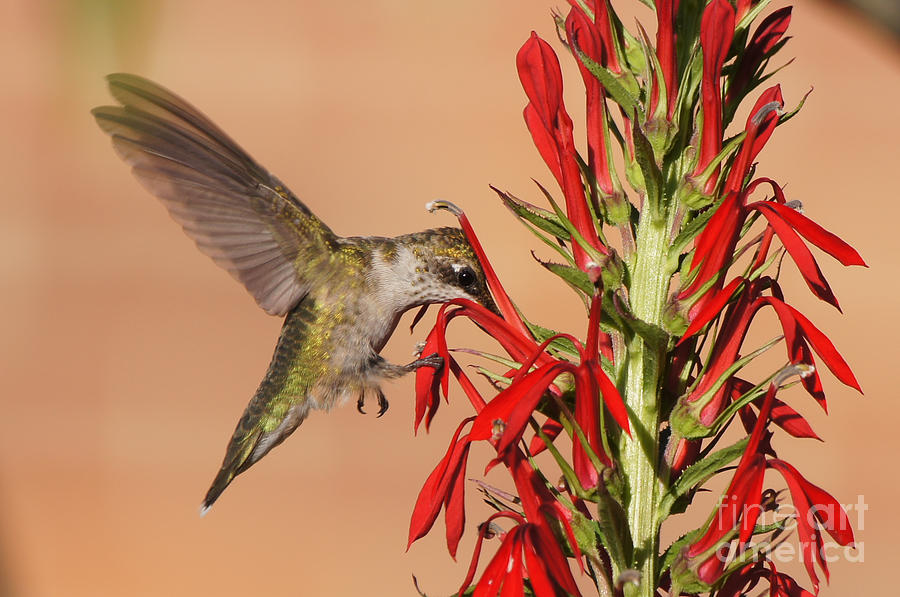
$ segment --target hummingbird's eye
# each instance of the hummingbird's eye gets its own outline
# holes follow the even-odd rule
[[[476,275],[472,268],[466,266],[461,268],[456,272],[457,276],[457,280],[458,284],[462,287],[467,287],[472,285],[476,280]]]

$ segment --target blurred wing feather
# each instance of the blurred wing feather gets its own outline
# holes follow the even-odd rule
[[[276,315],[284,315],[305,296],[317,275],[325,276],[338,237],[276,178],[259,165],[211,121],[179,97],[151,82],[133,75],[116,74],[108,77],[112,95],[124,105],[99,107],[92,111],[102,130],[111,136],[114,148],[144,186],[162,201],[169,212],[202,251],[241,282],[265,311]]]

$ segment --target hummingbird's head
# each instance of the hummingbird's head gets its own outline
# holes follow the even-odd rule
[[[482,305],[494,313],[498,312],[487,286],[485,274],[462,229],[445,227],[406,235],[392,239],[381,251],[384,261],[390,263],[397,282],[408,284],[411,291],[407,308],[430,303],[439,303],[458,298],[469,299]]]

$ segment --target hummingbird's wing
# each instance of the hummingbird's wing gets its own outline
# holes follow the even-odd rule
[[[220,129],[186,101],[148,80],[130,74],[112,74],[107,77],[111,93],[122,106],[95,107],[92,113],[103,131],[110,135],[117,153],[128,163],[141,183],[164,203],[169,212],[202,251],[242,283],[266,312],[283,316],[306,295],[318,276],[326,276],[337,236],[278,180],[257,163]]]

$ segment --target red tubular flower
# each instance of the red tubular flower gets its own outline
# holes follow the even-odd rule
[[[798,536],[804,556],[804,562],[816,593],[818,593],[818,582],[813,561],[817,562],[827,577],[828,572],[823,550],[823,540],[819,527],[824,528],[841,546],[853,545],[853,535],[848,516],[836,499],[825,491],[809,482],[791,465],[776,458],[767,459],[761,448],[775,401],[776,381],[770,385],[744,454],[711,524],[704,535],[688,547],[683,555],[689,562],[716,548],[715,553],[696,565],[698,578],[709,584],[714,583],[722,572],[726,563],[716,546],[729,539],[739,522],[738,545],[742,547],[749,541],[762,510],[762,485],[766,469],[771,468],[781,473],[787,483],[797,515]]]
[[[443,390],[444,396],[448,396],[449,377],[451,373],[459,380],[476,411],[480,411],[484,405],[484,401],[450,354],[445,337],[448,322],[458,316],[465,316],[478,325],[494,338],[515,360],[522,362],[535,353],[538,345],[530,335],[526,336],[507,321],[478,304],[464,299],[457,299],[444,304],[439,311],[434,328],[427,337],[423,354],[427,355],[435,352],[445,360],[446,366],[439,369],[428,367],[420,367],[416,373],[416,402],[415,429],[426,414],[426,428],[430,423],[439,405],[439,390]],[[552,360],[549,354],[543,353],[536,356],[536,362],[541,365]]]
[[[674,108],[677,95],[675,41],[675,19],[678,9],[678,0],[657,0],[656,5],[657,21],[656,50],[666,88],[668,101],[667,118],[671,120],[674,112]],[[655,97],[651,97],[651,102],[649,113],[654,113],[659,94],[654,82],[653,90]]]
[[[782,39],[790,24],[792,7],[787,6],[772,13],[761,22],[744,51],[738,55],[735,74],[732,79],[726,97],[726,105],[735,106],[745,94],[748,85],[767,56]]]
[[[717,597],[741,597],[748,594],[758,583],[762,579],[766,579],[770,583],[769,597],[813,597],[813,594],[800,587],[792,577],[778,572],[772,561],[767,559],[756,563],[747,565],[730,575],[728,579],[716,593]]]
[[[595,175],[598,187],[607,197],[617,193],[610,170],[608,140],[607,112],[604,90],[599,80],[578,59],[578,64],[586,90],[586,118],[589,168]],[[570,46],[578,49],[597,64],[605,65],[603,44],[598,29],[574,2],[565,23],[566,31]]]
[[[695,252],[690,272],[698,271],[689,285],[678,294],[680,301],[692,295],[715,277],[719,278],[701,299],[696,302],[690,313],[691,325],[686,337],[701,328],[707,322],[699,323],[701,313],[710,318],[716,314],[715,305],[723,306],[731,294],[718,291],[723,281],[722,273],[726,270],[733,253],[741,227],[750,211],[759,211],[766,219],[768,227],[756,259],[756,266],[763,262],[773,235],[777,235],[797,266],[813,294],[839,309],[839,304],[812,254],[800,235],[844,265],[866,265],[863,259],[850,245],[787,205],[781,188],[771,179],[759,178],[739,194],[732,191],[721,204],[695,242]],[[763,183],[771,185],[775,201],[759,201],[744,205],[745,199]]]
[[[583,183],[577,161],[572,128],[572,122],[564,107],[562,96],[562,76],[558,60],[550,45],[533,33],[517,54],[517,66],[520,79],[529,101],[524,112],[526,123],[538,149],[563,191],[566,202],[567,215],[575,228],[593,248],[604,254],[608,252],[599,239],[585,196]],[[591,260],[583,247],[577,242],[573,242],[573,248],[576,264],[584,270]]]
[[[732,165],[724,188],[724,192],[735,191],[741,188],[753,161],[768,140],[778,123],[779,114],[784,105],[780,85],[776,85],[763,92],[757,101],[748,118],[745,129],[746,134],[737,157]]]
[[[464,420],[457,429],[446,454],[426,480],[414,507],[410,525],[407,549],[418,539],[428,533],[436,520],[442,506],[445,510],[448,550],[455,559],[456,550],[465,524],[464,501],[464,488],[466,464],[472,438],[470,433],[460,438],[463,427],[475,418],[471,417]]]
[[[695,242],[695,251],[691,264],[690,272],[699,271],[690,284],[677,296],[681,301],[692,295],[714,277],[719,276],[719,281],[707,292],[714,292],[720,288],[723,281],[721,276],[732,257],[746,213],[744,205],[748,196],[757,187],[750,185],[743,193],[738,193],[754,159],[770,137],[778,121],[778,111],[784,106],[779,85],[765,91],[758,100],[748,119],[745,131],[746,135],[738,155],[730,170],[723,192],[725,197]],[[709,163],[701,160],[694,174],[698,174]],[[691,320],[697,312],[692,309]],[[710,181],[716,180],[716,176],[711,176]],[[780,186],[776,191],[776,197],[780,192]],[[698,301],[697,309],[703,302]]]
[[[793,466],[779,459],[770,459],[766,465],[782,474],[788,486],[797,515],[796,523],[803,553],[803,561],[817,595],[819,590],[818,578],[815,572],[814,562],[818,562],[827,580],[829,575],[823,545],[823,539],[819,527],[824,528],[841,546],[852,546],[854,542],[853,532],[848,516],[838,501],[828,493],[805,479]]]
[[[589,446],[606,466],[613,464],[603,449],[597,409],[598,397],[602,395],[604,403],[618,424],[630,434],[630,427],[624,403],[617,389],[604,373],[597,360],[588,357],[575,338],[565,336],[582,351],[582,361],[579,365],[554,359],[532,371],[528,371],[539,354],[545,354],[544,349],[555,337],[548,339],[529,360],[524,361],[518,373],[509,386],[498,394],[477,416],[470,435],[477,439],[491,439],[501,459],[517,446],[538,403],[554,380],[564,373],[572,374],[575,380],[576,405],[575,420],[584,432]],[[599,476],[580,441],[576,438],[573,442],[573,456],[576,472],[583,487],[595,487],[599,482]]]
[[[781,324],[789,359],[792,364],[807,364],[815,366],[812,351],[817,353],[826,365],[842,383],[861,392],[859,384],[846,362],[828,338],[803,315],[776,296],[764,296],[760,293],[767,286],[772,288],[774,294],[781,295],[776,283],[766,278],[761,278],[749,283],[736,301],[726,312],[712,349],[709,363],[704,369],[696,386],[683,400],[682,404],[693,411],[701,424],[707,427],[711,426],[732,396],[739,396],[741,392],[731,383],[722,384],[711,396],[714,386],[739,357],[739,353],[751,321],[759,309],[767,305],[774,309]],[[814,371],[801,381],[807,391],[825,410],[826,402],[818,372]],[[731,293],[739,279],[732,282],[722,294]],[[788,416],[790,412],[780,409],[779,415]],[[795,427],[796,433],[806,433],[803,429]],[[704,324],[694,327],[699,329]]]
[[[782,203],[761,201],[747,205],[747,210],[757,210],[765,217],[773,231],[779,238],[799,269],[807,285],[815,296],[840,309],[838,301],[809,249],[800,237],[801,235],[844,265],[854,265],[867,266],[860,255],[849,245],[794,209]],[[775,187],[775,182],[768,181]]]
[[[693,176],[699,176],[721,150],[722,136],[722,94],[720,85],[721,71],[733,39],[735,24],[735,14],[734,9],[728,0],[712,0],[707,6],[702,15],[700,41],[703,52],[703,72],[701,82],[701,89],[703,121],[699,157]],[[704,192],[710,194],[716,186],[717,174],[713,174],[706,182]]]
[[[572,595],[580,595],[565,558],[552,535],[547,538],[538,525],[528,522],[521,516],[512,512],[504,511],[493,515],[482,526],[467,576],[458,593],[462,594],[473,581],[484,537],[492,521],[503,516],[517,522],[517,526],[504,534],[502,544],[484,571],[473,592],[473,596],[494,596],[499,594],[504,597],[524,596],[524,578],[529,577],[534,596],[543,597],[555,597],[561,590]]]

